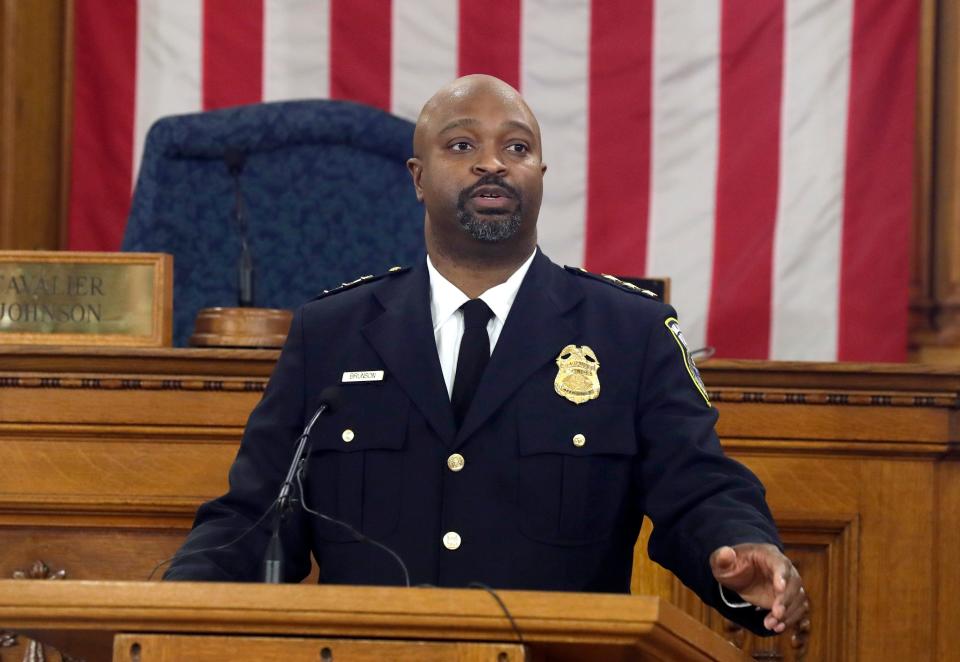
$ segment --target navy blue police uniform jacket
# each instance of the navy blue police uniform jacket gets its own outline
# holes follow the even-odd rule
[[[644,513],[654,522],[648,554],[725,615],[762,634],[762,611],[725,607],[707,558],[718,547],[746,542],[780,543],[760,482],[748,469],[724,455],[714,430],[717,414],[698,387],[678,336],[668,328],[676,314],[671,307],[615,284],[556,266],[539,249],[521,286],[461,428],[457,430],[440,366],[431,320],[429,278],[425,264],[319,297],[296,311],[287,340],[262,399],[252,413],[229,475],[229,492],[199,508],[194,527],[164,578],[179,580],[257,581],[269,536],[266,523],[229,545],[270,507],[288,470],[296,441],[326,386],[340,385],[340,405],[315,423],[303,486],[305,505],[342,521],[395,550],[408,566],[412,583],[458,588],[476,582],[503,589],[629,592],[633,551]],[[311,552],[319,563],[321,583],[402,585],[403,571],[381,548],[359,541],[345,528],[295,508],[283,525],[286,581],[298,581],[309,573]],[[570,344],[592,348],[598,363],[599,397],[577,405],[555,391],[559,353]],[[341,383],[345,372],[383,371],[383,380]],[[442,542],[449,531],[459,535],[460,547],[451,550]],[[447,465],[454,452],[465,460],[457,472]]]

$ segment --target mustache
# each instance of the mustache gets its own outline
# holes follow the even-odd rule
[[[496,186],[505,190],[510,196],[518,201],[522,199],[519,191],[507,183],[503,177],[493,174],[489,174],[483,176],[474,184],[461,191],[460,196],[461,205],[469,200],[479,188],[486,186]]]

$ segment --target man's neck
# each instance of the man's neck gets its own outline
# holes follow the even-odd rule
[[[489,289],[505,282],[530,256],[535,249],[535,245],[522,253],[480,257],[476,256],[467,256],[453,257],[440,250],[432,250],[428,245],[428,254],[435,269],[446,279],[470,298],[476,298]]]

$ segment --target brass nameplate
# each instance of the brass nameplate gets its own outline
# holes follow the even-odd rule
[[[34,251],[0,251],[0,344],[110,345],[129,346],[170,346],[172,337],[172,256],[158,253],[109,253]]]

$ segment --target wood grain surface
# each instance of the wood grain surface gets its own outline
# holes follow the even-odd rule
[[[943,660],[960,648],[960,631],[951,620],[960,612],[960,596],[947,587],[960,586],[960,566],[950,561],[960,545],[960,474],[957,412],[960,401],[960,370],[914,365],[827,364],[707,361],[701,370],[720,414],[719,429],[725,448],[762,478],[789,553],[802,570],[813,605],[813,624],[806,660]],[[97,580],[141,580],[179,545],[200,502],[221,494],[247,415],[259,399],[277,352],[250,350],[81,349],[0,347],[0,578],[42,559],[71,578]],[[798,660],[786,637],[756,638],[726,623],[642,553],[650,528],[645,527],[636,553],[633,592],[663,596],[762,659]]]

